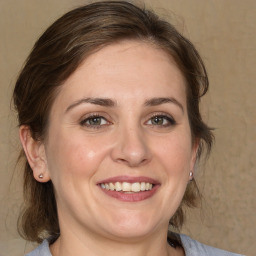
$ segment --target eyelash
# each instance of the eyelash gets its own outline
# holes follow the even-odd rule
[[[80,124],[81,126],[85,126],[89,128],[95,129],[99,129],[103,127],[111,124],[107,119],[102,116],[98,114],[91,114],[82,120],[81,119]],[[154,118],[159,118],[163,120],[163,122],[166,122],[167,120],[167,124],[149,124],[150,126],[154,126],[164,128],[176,125],[176,122],[172,116],[166,114],[160,113],[155,113],[145,122],[146,124],[150,121],[152,122]],[[91,122],[89,121],[95,119],[97,118],[102,119],[99,121],[105,120],[106,123],[102,124],[95,124],[97,125],[91,124],[87,124],[87,122]]]

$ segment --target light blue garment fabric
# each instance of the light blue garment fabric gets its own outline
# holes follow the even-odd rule
[[[246,255],[242,255],[233,253],[216,248],[197,242],[199,241],[194,240],[189,237],[185,235],[180,234],[182,245],[185,251],[185,255],[188,256],[244,256]]]
[[[50,253],[49,245],[47,240],[44,240],[42,244],[41,244],[34,250],[25,256],[52,256],[51,251]]]
[[[185,251],[185,255],[188,256],[245,256],[243,255],[237,254],[229,252],[212,247],[202,244],[196,241],[185,235],[180,234],[180,236],[183,247]],[[49,245],[47,240],[44,240],[42,244],[35,249],[35,250],[25,256],[53,256],[50,252]]]

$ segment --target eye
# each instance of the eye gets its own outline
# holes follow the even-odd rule
[[[176,121],[170,116],[161,114],[161,115],[160,115],[157,114],[153,116],[145,123],[149,125],[156,126],[168,127],[176,124]]]
[[[92,115],[88,117],[87,117],[80,122],[81,125],[83,126],[94,128],[101,128],[99,127],[104,126],[109,124],[111,123],[104,118],[104,117],[97,115]]]

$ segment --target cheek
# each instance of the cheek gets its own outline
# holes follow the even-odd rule
[[[158,147],[156,151],[155,149],[155,154],[158,155],[159,161],[163,163],[164,164],[166,169],[171,173],[176,174],[181,174],[184,170],[184,172],[188,171],[192,157],[192,151],[191,138],[185,134],[182,135],[178,134],[172,134],[174,135],[169,138],[167,138],[160,144],[164,145],[162,147]]]
[[[84,138],[80,136],[66,136],[59,134],[52,142],[49,148],[48,153],[48,166],[52,179],[64,179],[68,178],[72,175],[72,179],[83,176],[93,176],[99,166],[103,160],[107,152],[107,148],[98,143],[96,139]]]

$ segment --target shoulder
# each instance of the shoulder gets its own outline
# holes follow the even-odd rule
[[[233,253],[219,249],[197,242],[199,241],[194,240],[187,236],[182,234],[180,234],[180,236],[181,242],[185,251],[186,256],[244,256],[242,255]]]
[[[44,240],[37,248],[28,254],[24,256],[52,256],[51,252],[50,254],[49,244],[47,240]]]

